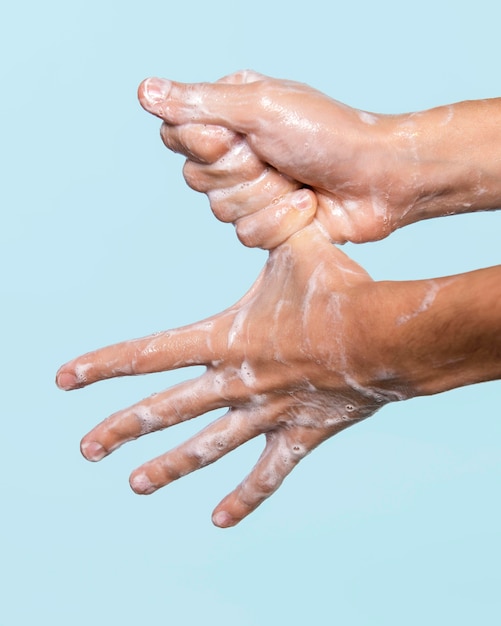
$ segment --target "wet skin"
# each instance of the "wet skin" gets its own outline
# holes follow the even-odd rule
[[[349,107],[301,83],[275,79],[246,71],[235,73],[214,83],[184,84],[157,78],[145,80],[139,88],[139,97],[144,109],[163,119],[162,136],[167,146],[188,156],[187,181],[195,189],[204,190],[207,168],[200,166],[197,133],[189,128],[196,124],[205,125],[205,144],[210,145],[211,132],[219,125],[219,133],[225,133],[226,151],[232,142],[243,138],[258,160],[273,170],[271,177],[275,182],[277,175],[285,176],[314,191],[317,203],[316,216],[333,242],[363,242],[384,238],[396,229],[419,220],[456,213],[497,209],[501,204],[501,99],[457,103],[411,114],[385,115],[370,113]],[[215,214],[225,221],[231,221],[236,200],[243,202],[242,211],[258,210],[269,205],[271,193],[262,195],[262,205],[255,201],[245,208],[251,196],[242,194],[228,202],[220,194],[211,201]],[[234,169],[244,181],[250,175],[260,196],[265,181],[258,182],[245,162],[239,162]],[[269,233],[281,230],[268,221],[266,227]],[[217,155],[208,151],[206,162],[213,163]],[[192,154],[185,150],[190,143],[195,147]]]
[[[96,462],[126,442],[224,406],[229,412],[183,444],[133,471],[130,481],[135,492],[147,494],[212,462],[257,435],[265,434],[265,450],[250,473],[214,510],[213,522],[222,527],[235,525],[272,494],[301,459],[323,441],[348,426],[366,418],[387,403],[501,377],[501,266],[432,281],[373,282],[364,270],[328,241],[323,231],[313,222],[271,251],[267,263],[251,290],[234,307],[197,324],[104,348],[82,356],[64,365],[57,374],[57,384],[64,389],[76,389],[108,378],[169,370],[192,365],[206,365],[206,373],[151,397],[106,419],[82,439],[81,449],[85,457]]]
[[[228,413],[183,444],[136,470],[131,477],[132,488],[139,493],[150,493],[180,477],[214,461],[249,439],[261,434],[266,436],[265,450],[251,473],[217,508],[214,514],[215,523],[222,526],[233,525],[248,514],[277,489],[285,477],[304,456],[328,437],[371,414],[399,394],[382,392],[359,384],[349,356],[350,291],[372,281],[366,272],[333,246],[312,224],[271,252],[264,270],[250,291],[232,308],[195,325],[102,349],[79,358],[62,367],[56,379],[60,387],[72,389],[115,376],[140,374],[193,365],[204,365],[208,368],[201,377],[155,395],[105,420],[83,439],[81,449],[88,460],[99,460],[125,442],[151,432],[197,416],[212,409],[229,407]]]
[[[96,462],[129,440],[226,406],[228,413],[173,450],[138,468],[131,476],[132,489],[145,495],[214,461],[251,438],[263,434],[266,440],[265,450],[248,476],[214,509],[213,523],[226,528],[239,522],[277,489],[285,477],[306,454],[338,431],[365,418],[389,402],[501,377],[501,267],[436,280],[393,283],[372,281],[366,272],[330,243],[331,236],[318,210],[321,201],[316,190],[302,188],[301,183],[271,166],[256,154],[244,134],[213,125],[185,123],[164,125],[162,135],[167,146],[189,157],[184,173],[191,187],[207,193],[216,216],[234,224],[243,243],[270,249],[269,259],[252,289],[234,307],[197,324],[104,348],[73,360],[58,371],[57,382],[62,389],[75,389],[107,378],[168,370],[191,365],[206,365],[206,372],[200,377],[153,396],[108,418],[82,439],[83,456]]]

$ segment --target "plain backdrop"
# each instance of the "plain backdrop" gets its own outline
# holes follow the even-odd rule
[[[381,113],[412,111],[461,100],[501,96],[499,65],[499,10],[492,0],[469,2],[429,0],[408,4],[391,0],[347,2],[173,1],[30,0],[2,4],[0,11],[1,97],[1,351],[2,417],[0,443],[0,626],[111,624],[127,626],[152,624],[268,626],[286,624],[363,626],[499,624],[501,619],[500,576],[500,382],[489,383],[386,407],[378,415],[330,440],[301,463],[275,496],[234,530],[217,530],[210,522],[212,507],[248,473],[263,446],[260,439],[148,498],[134,495],[127,484],[130,470],[173,446],[214,418],[213,414],[127,445],[99,464],[89,464],[79,454],[79,439],[96,423],[114,411],[197,373],[189,370],[102,383],[88,389],[66,394],[56,389],[53,378],[60,364],[92,348],[199,320],[230,305],[250,286],[265,260],[265,252],[241,247],[231,226],[215,221],[205,197],[187,188],[181,175],[182,158],[168,153],[158,137],[159,123],[137,105],[136,87],[145,76],[158,75],[184,81],[211,81],[242,67],[305,82],[352,106]],[[377,279],[410,279],[457,273],[499,263],[501,214],[494,212],[429,221],[399,231],[383,242],[345,248]]]

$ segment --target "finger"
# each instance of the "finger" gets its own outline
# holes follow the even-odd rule
[[[265,249],[272,249],[280,245],[293,235],[311,223],[315,215],[317,204],[315,192],[307,189],[300,189],[289,193],[257,212],[243,217],[237,220],[235,225],[238,238],[245,245],[249,247],[259,247]]]
[[[139,85],[138,92],[138,98],[144,109],[162,119],[170,125],[178,125],[190,123],[198,123],[220,125],[240,133],[245,133],[253,129],[256,123],[255,114],[255,105],[259,100],[260,96],[255,86],[259,81],[254,82],[229,84],[221,82],[215,83],[202,83],[186,84],[159,78],[148,78]]]
[[[223,222],[235,222],[241,218],[260,211],[273,203],[277,203],[282,197],[298,188],[299,184],[280,173],[272,167],[268,167],[256,179],[238,184],[231,187],[211,190],[207,192],[209,198],[211,209],[216,217]]]
[[[217,460],[226,454],[262,432],[265,427],[263,423],[263,413],[258,410],[254,412],[250,409],[234,409],[208,426],[199,433],[174,449],[141,466],[131,474],[130,483],[133,490],[140,494],[149,494],[170,483]]]
[[[84,457],[90,461],[99,461],[125,443],[146,434],[157,431],[193,418],[212,410],[228,405],[211,383],[210,378],[204,374],[199,378],[182,383],[162,393],[156,394],[128,408],[113,414],[97,426],[82,439],[81,450]]]
[[[160,132],[163,142],[167,148],[174,152],[182,154],[193,162],[208,164],[216,162],[222,157],[237,143],[241,141],[241,136],[223,127],[219,126],[200,124],[184,124],[177,127],[163,123]]]
[[[220,315],[218,320],[212,319],[175,330],[158,333],[147,337],[123,342],[90,352],[71,361],[60,368],[56,376],[56,384],[62,389],[69,390],[83,387],[97,381],[117,377],[165,371],[193,365],[205,365],[210,363],[216,355],[221,358],[226,334],[223,322],[224,316]]]
[[[252,512],[278,489],[285,478],[304,457],[322,441],[327,437],[323,430],[313,430],[299,427],[289,430],[283,429],[270,432],[266,435],[266,447],[252,471],[234,491],[224,498],[214,511],[212,516],[213,522],[216,526],[225,527],[234,526]]]
[[[209,165],[198,164],[188,160],[185,164],[183,172],[186,181],[189,186],[197,191],[206,193],[215,189],[223,189],[237,185],[241,185],[260,177],[267,169],[267,165],[260,160],[250,148],[245,140],[241,139],[238,143],[234,143],[231,149],[224,154],[218,161]]]

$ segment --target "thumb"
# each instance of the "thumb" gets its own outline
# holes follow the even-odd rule
[[[303,188],[286,194],[273,203],[257,212],[241,217],[236,221],[235,226],[238,238],[245,245],[249,247],[259,247],[270,250],[277,247],[293,235],[308,226],[314,218],[317,205],[316,195],[310,190]]]
[[[258,96],[255,86],[256,82],[216,83],[198,83],[186,84],[159,78],[148,78],[140,84],[138,91],[139,100],[144,109],[160,118],[170,125],[177,125],[189,123],[220,125],[236,132],[245,134],[252,130],[255,124],[255,106]]]

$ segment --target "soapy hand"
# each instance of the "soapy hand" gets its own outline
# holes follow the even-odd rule
[[[220,219],[232,221],[236,205],[244,198],[242,210],[247,217],[247,227],[256,219],[262,222],[251,230],[278,240],[281,223],[287,222],[287,207],[293,202],[284,202],[282,215],[278,220],[268,208],[281,200],[280,177],[287,177],[299,187],[305,186],[315,192],[315,218],[334,242],[363,242],[384,238],[396,229],[423,219],[482,210],[497,210],[501,204],[501,98],[462,102],[411,114],[381,115],[350,108],[303,84],[270,78],[251,72],[239,72],[212,84],[182,84],[156,78],[144,80],[139,89],[139,98],[144,108],[164,120],[162,136],[167,146],[189,156],[185,172],[188,183],[195,189],[205,190],[211,170],[233,160],[233,186],[209,195],[214,212]],[[238,159],[239,144],[247,143],[255,158],[254,162]],[[203,129],[205,156],[200,157],[196,126]],[[238,182],[250,185],[254,200],[239,187]],[[261,163],[260,175],[255,168],[257,160]],[[248,245],[260,245],[247,240],[243,240]]]
[[[270,78],[248,71],[228,76],[213,84],[186,85],[155,78],[144,81],[139,88],[139,98],[143,108],[165,120],[160,133],[167,147],[188,157],[184,176],[191,188],[208,193],[212,209],[219,219],[236,223],[238,235],[246,245],[261,245],[245,235],[245,228],[239,228],[238,219],[248,215],[246,226],[277,241],[283,224],[289,219],[288,207],[309,203],[332,240],[341,243],[349,240],[358,242],[383,238],[399,225],[393,212],[391,194],[398,187],[392,179],[395,156],[383,140],[387,118],[352,109],[305,85]],[[286,198],[282,186],[294,181],[295,187],[310,187],[316,194],[304,189],[297,203]],[[213,171],[218,176],[229,168],[232,173],[222,188],[213,189]],[[283,212],[279,218],[272,214],[276,203]],[[309,192],[310,200],[304,198]]]
[[[157,394],[111,416],[96,427],[82,439],[81,450],[86,459],[98,461],[128,441],[198,416],[210,410],[227,407],[228,412],[186,442],[132,472],[130,483],[136,493],[149,494],[183,476],[213,462],[245,442],[263,433],[266,439],[264,451],[249,475],[214,509],[213,522],[222,527],[235,525],[272,494],[301,459],[323,441],[350,425],[366,418],[387,402],[404,398],[402,393],[382,391],[364,368],[371,346],[359,346],[360,336],[356,326],[361,316],[360,295],[375,284],[364,270],[328,241],[315,224],[309,224],[271,252],[264,269],[249,292],[230,309],[196,324],[104,348],[80,357],[63,366],[57,374],[57,385],[66,390],[79,388],[112,377],[163,371],[193,365],[205,365],[207,369],[201,376]]]

